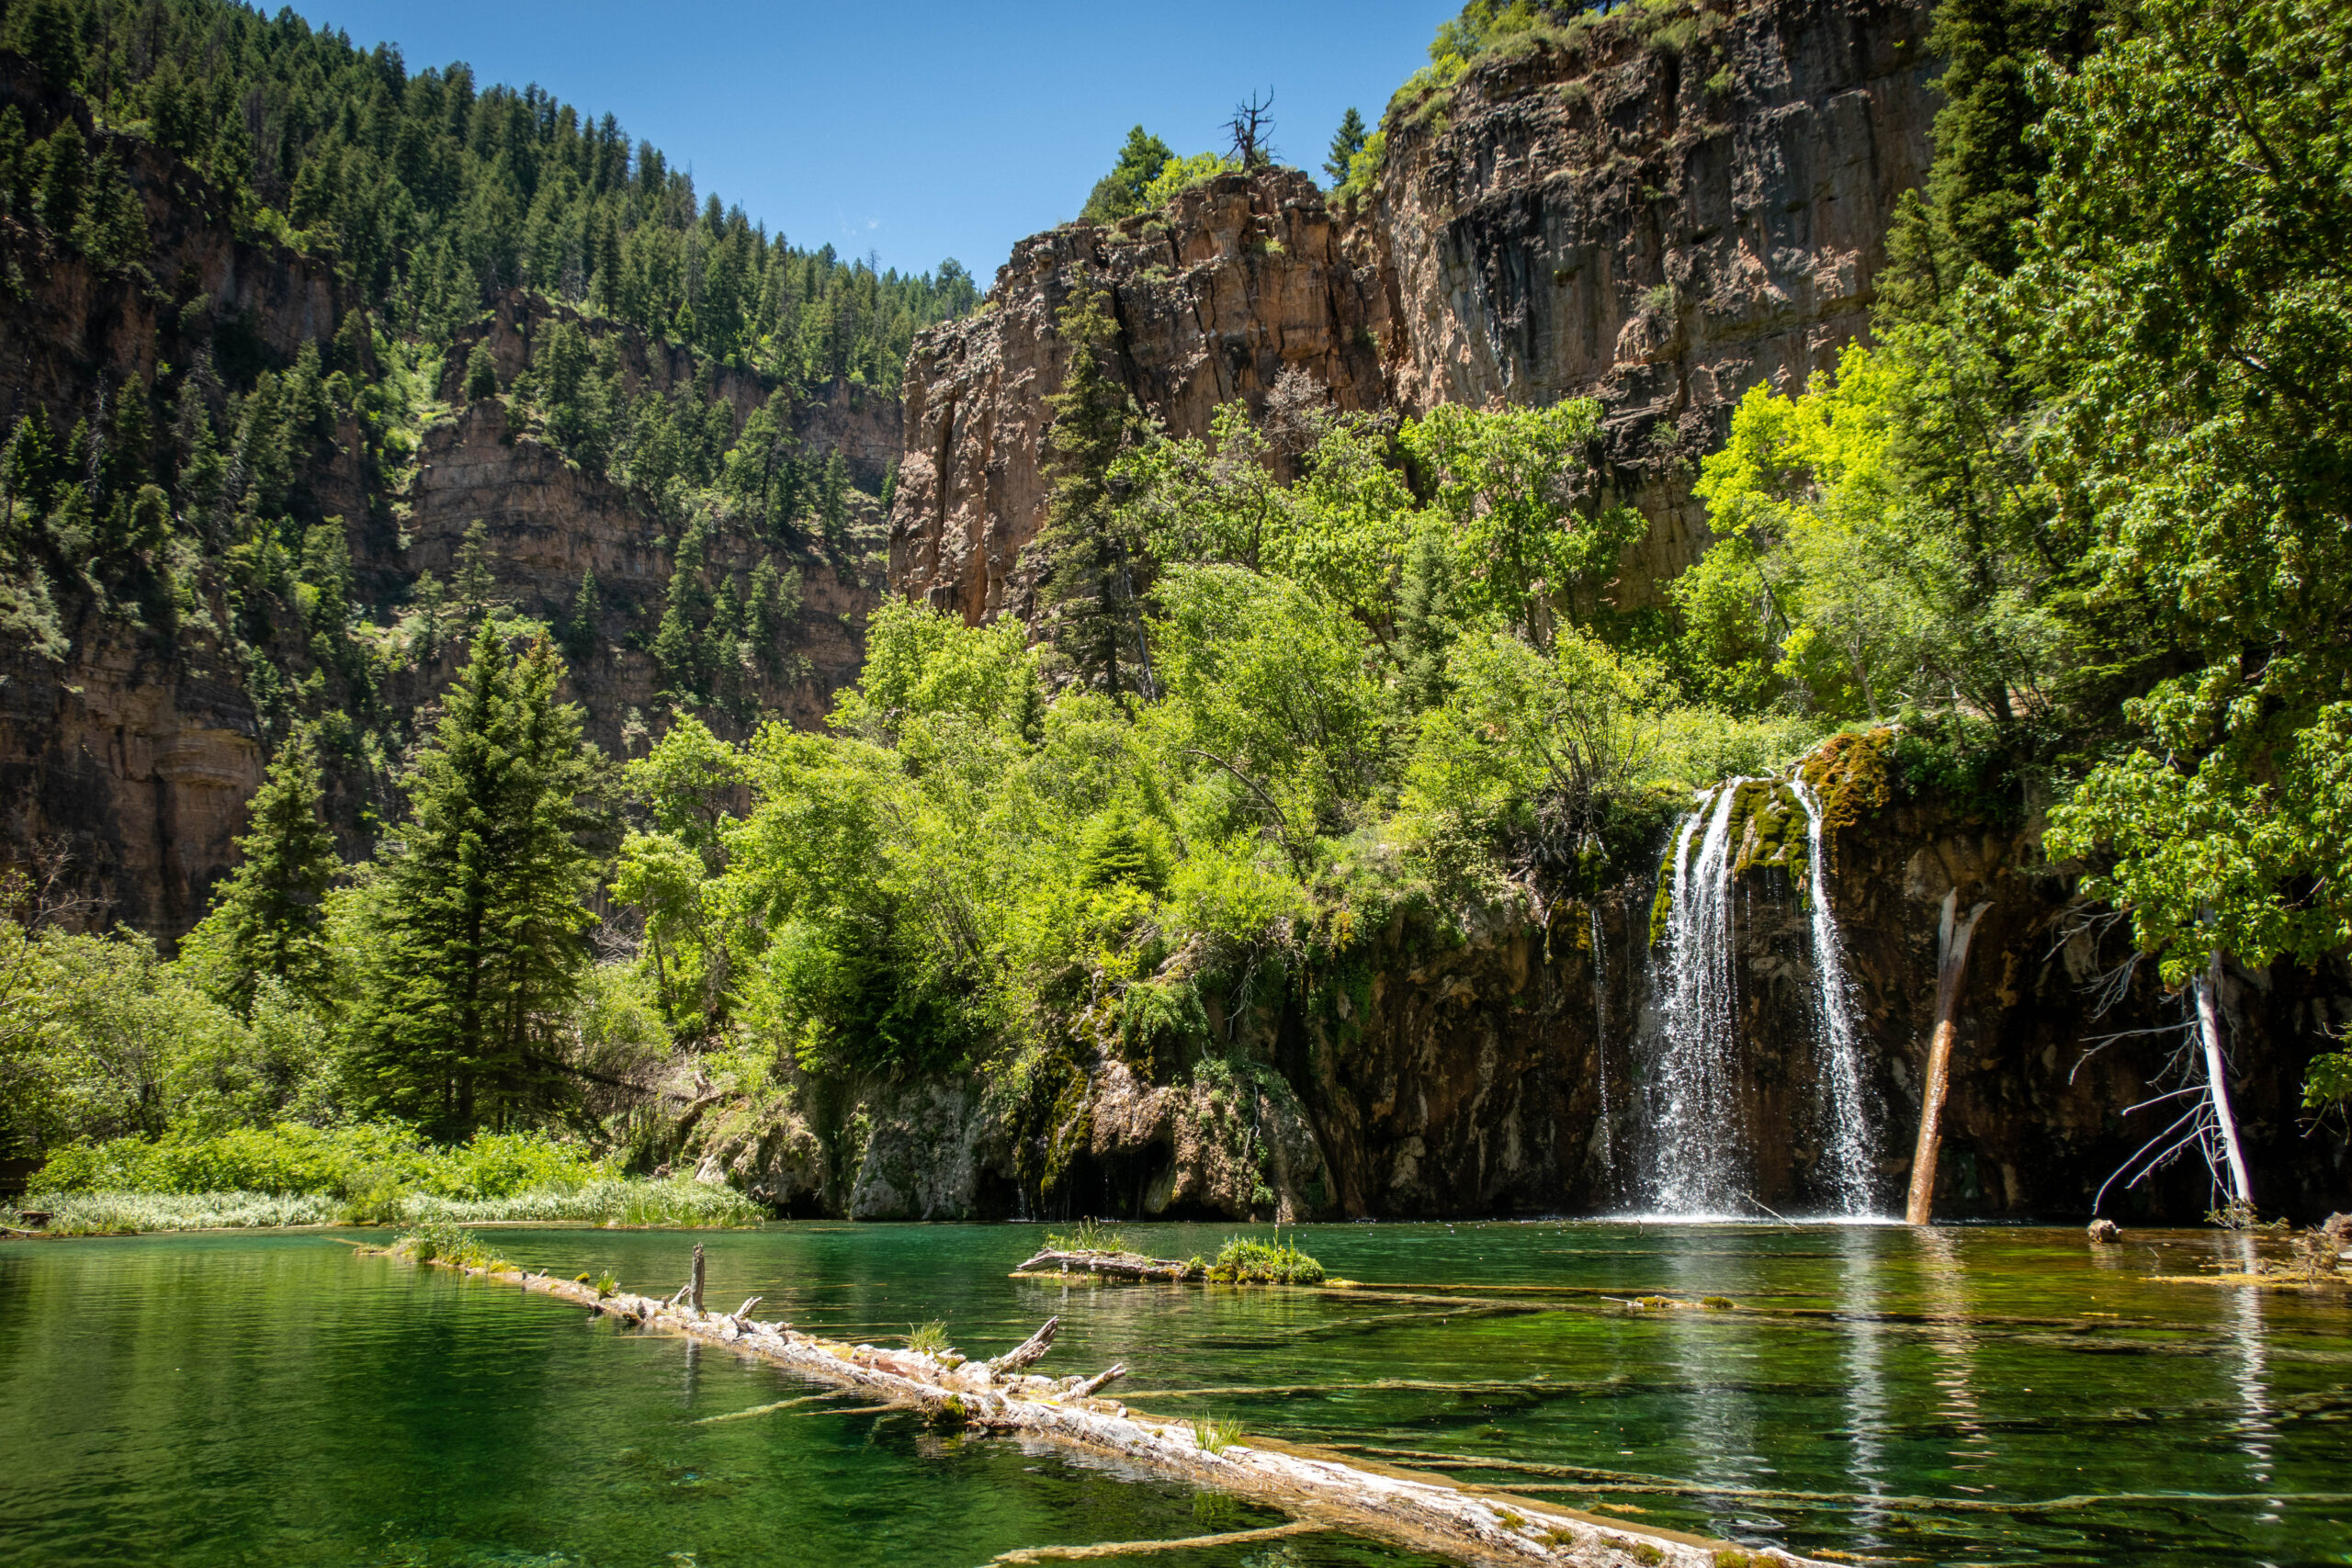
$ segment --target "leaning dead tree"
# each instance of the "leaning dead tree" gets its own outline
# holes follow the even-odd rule
[[[427,1263],[554,1297],[644,1330],[719,1346],[968,1430],[1009,1433],[1103,1454],[1292,1514],[1298,1527],[1342,1530],[1476,1564],[1575,1563],[1585,1568],[1713,1568],[1733,1551],[1762,1568],[1829,1568],[1774,1549],[1748,1551],[1689,1536],[1641,1530],[1496,1489],[1485,1490],[1281,1443],[1232,1441],[1213,1426],[1151,1416],[1101,1394],[1127,1370],[1119,1363],[1089,1375],[1052,1379],[1028,1371],[1050,1350],[1059,1321],[1051,1317],[1022,1345],[992,1359],[974,1360],[951,1348],[930,1352],[829,1340],[751,1316],[757,1296],[728,1314],[702,1312],[685,1303],[695,1282],[667,1301],[510,1269],[496,1270],[435,1258]],[[1040,1561],[1087,1552],[1081,1548],[1041,1548],[1006,1556],[1005,1561]]]

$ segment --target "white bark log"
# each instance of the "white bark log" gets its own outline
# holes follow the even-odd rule
[[[944,1364],[939,1357],[820,1339],[773,1323],[744,1324],[733,1348],[823,1382],[858,1390],[985,1431],[1006,1431],[1101,1453],[1311,1518],[1332,1528],[1475,1564],[1572,1563],[1589,1568],[1715,1568],[1718,1542],[1653,1533],[1515,1495],[1484,1495],[1436,1477],[1350,1463],[1329,1451],[1269,1442],[1234,1442],[1215,1454],[1198,1445],[1190,1424],[1136,1412],[1114,1401],[1080,1395],[1042,1377],[1000,1374],[995,1368],[1028,1352],[1023,1367],[1044,1354],[1058,1321],[1050,1319],[1029,1341],[995,1362]],[[653,1299],[622,1293],[600,1299],[592,1285],[509,1270],[493,1278],[668,1334],[719,1344],[735,1320],[684,1314]],[[1827,1563],[1768,1548],[1747,1551],[1750,1562],[1773,1568],[1831,1568]]]
[[[2210,958],[2207,973],[2195,983],[2195,999],[2211,1108],[2218,1123],[2234,1200],[2251,1211],[2253,1201],[2249,1176],[2229,1099],[2226,1064],[2222,1053],[2217,993],[2221,976],[2221,955],[2217,950]]]

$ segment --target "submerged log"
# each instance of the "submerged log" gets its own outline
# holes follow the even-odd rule
[[[1206,1278],[1206,1269],[1194,1262],[1150,1258],[1139,1253],[1046,1249],[1020,1265],[1015,1276],[1037,1273],[1082,1273],[1141,1280],[1182,1281]]]
[[[1750,1551],[1676,1533],[1638,1529],[1516,1496],[1488,1496],[1440,1478],[1349,1461],[1331,1452],[1262,1440],[1242,1442],[1191,1423],[1149,1416],[1098,1395],[1101,1388],[1125,1370],[1116,1365],[1092,1376],[1054,1380],[1012,1369],[1032,1364],[1049,1348],[1058,1320],[1051,1320],[1016,1349],[991,1361],[823,1339],[778,1322],[746,1321],[623,1292],[602,1296],[593,1285],[515,1269],[491,1270],[435,1258],[424,1266],[448,1268],[551,1296],[656,1332],[723,1344],[818,1381],[875,1395],[933,1419],[983,1432],[1005,1432],[1103,1454],[1282,1510],[1310,1522],[1476,1564],[1572,1563],[1592,1568],[1716,1568],[1718,1551],[1740,1551],[1759,1568],[1826,1568],[1829,1565],[1770,1548]]]

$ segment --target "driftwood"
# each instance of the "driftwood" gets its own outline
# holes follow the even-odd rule
[[[1015,1276],[1037,1273],[1082,1273],[1140,1280],[1181,1281],[1206,1278],[1206,1269],[1189,1261],[1149,1258],[1139,1253],[1049,1249],[1040,1252],[1019,1266]]]
[[[1012,1350],[987,1362],[986,1369],[990,1376],[1001,1377],[1010,1372],[1023,1371],[1042,1358],[1048,1350],[1059,1326],[1059,1320],[1057,1314],[1050,1317],[1027,1339]]]
[[[1333,1452],[1267,1441],[1203,1443],[1193,1424],[1139,1413],[1098,1394],[1124,1368],[1059,1381],[1001,1367],[1030,1364],[1046,1353],[1057,1323],[1050,1322],[1019,1348],[991,1361],[823,1339],[780,1324],[705,1313],[630,1292],[601,1296],[594,1287],[548,1275],[469,1267],[437,1258],[429,1263],[547,1294],[650,1331],[719,1345],[943,1422],[982,1432],[1005,1432],[1101,1454],[1280,1509],[1296,1519],[1478,1564],[1574,1563],[1589,1568],[1715,1568],[1720,1541],[1631,1527],[1517,1496],[1488,1496],[1440,1478],[1345,1461]],[[1829,1568],[1770,1547],[1747,1553],[1758,1568]]]
[[[1934,1023],[1923,1088],[1921,1116],[1906,1203],[1906,1224],[1922,1226],[1929,1222],[1939,1150],[1941,1113],[1949,1085],[1951,1055],[1956,1040],[1959,1001],[1973,931],[1991,904],[1977,903],[1963,920],[1956,920],[1958,888],[1949,891],[1941,908],[1939,934],[1939,960]]]

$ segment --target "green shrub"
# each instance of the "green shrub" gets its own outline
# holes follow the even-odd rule
[[[230,1190],[193,1194],[112,1191],[52,1193],[29,1201],[30,1206],[51,1215],[44,1228],[49,1234],[62,1235],[127,1235],[146,1232],[332,1224],[341,1221],[341,1204],[328,1196],[273,1194]]]
[[[343,1197],[365,1218],[394,1218],[401,1198],[414,1192],[452,1200],[497,1199],[523,1192],[584,1186],[603,1174],[583,1145],[537,1133],[479,1133],[467,1144],[435,1147],[413,1128],[384,1122],[323,1129],[288,1122],[267,1128],[240,1128],[204,1137],[124,1138],[70,1145],[54,1153],[34,1180],[39,1193],[108,1190],[191,1194],[235,1191]]]
[[[1320,1284],[1327,1276],[1319,1262],[1293,1245],[1277,1240],[1272,1243],[1250,1237],[1234,1236],[1223,1245],[1209,1272],[1212,1280],[1238,1283]]]
[[[444,1223],[432,1223],[421,1225],[397,1238],[391,1250],[406,1254],[421,1265],[438,1261],[459,1267],[485,1267],[492,1258],[476,1235],[458,1226]]]

